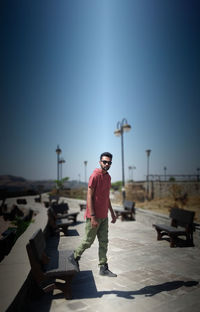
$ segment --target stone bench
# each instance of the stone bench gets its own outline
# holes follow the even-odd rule
[[[186,237],[186,241],[188,245],[193,246],[193,237],[194,225],[193,223],[195,212],[181,209],[179,208],[172,208],[170,214],[171,221],[171,225],[161,224],[153,224],[157,232],[157,240],[161,240],[163,236],[168,236],[170,240],[170,247],[175,247],[176,245],[176,241],[179,236],[184,236]]]
[[[54,211],[56,219],[61,221],[61,219],[65,219],[72,220],[75,224],[77,221],[77,217],[79,213],[80,212],[69,212],[69,207],[67,203],[62,203],[58,204],[53,204],[52,207],[53,211]]]
[[[123,206],[123,208],[113,208],[117,217],[121,216],[121,219],[122,221],[127,220],[135,220],[135,202],[125,200]]]
[[[65,218],[57,219],[56,214],[53,209],[54,208],[49,208],[48,211],[48,224],[50,228],[52,233],[54,234],[61,231],[66,235],[67,235],[68,228],[69,226],[74,224],[74,221],[67,218]]]
[[[40,228],[39,230],[35,232],[26,247],[31,267],[31,274],[33,278],[39,287],[41,289],[45,292],[49,292],[54,289],[58,289],[62,291],[66,299],[72,299],[71,288],[71,282],[76,273],[80,271],[75,261],[73,262],[69,261],[69,257],[73,252],[70,250],[59,250],[56,248],[50,248],[48,252],[46,249],[46,243],[45,238]],[[65,283],[56,281],[56,279],[63,280]]]

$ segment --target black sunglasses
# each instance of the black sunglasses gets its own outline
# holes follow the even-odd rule
[[[110,165],[113,163],[111,161],[107,161],[103,160],[102,162],[105,166],[107,164]]]

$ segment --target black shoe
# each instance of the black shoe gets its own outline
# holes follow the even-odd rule
[[[74,251],[68,258],[70,262],[78,267],[79,270],[79,263],[80,257],[75,258],[74,255]]]
[[[111,277],[117,277],[117,275],[111,272],[108,268],[108,264],[104,264],[106,265],[101,265],[100,268],[99,275]]]

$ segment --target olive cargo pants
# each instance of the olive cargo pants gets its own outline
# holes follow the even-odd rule
[[[85,249],[90,248],[96,237],[97,236],[99,243],[99,265],[103,265],[103,264],[107,263],[107,258],[106,253],[107,255],[108,237],[108,218],[101,219],[97,219],[98,223],[98,227],[93,228],[91,225],[91,221],[88,217],[86,220],[85,231],[85,236],[79,247],[75,250],[74,255],[75,258],[80,257],[85,250]]]

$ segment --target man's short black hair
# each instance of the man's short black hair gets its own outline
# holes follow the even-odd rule
[[[105,152],[100,155],[100,160],[101,160],[103,156],[109,157],[112,161],[113,154],[112,156],[112,154],[108,152]]]

